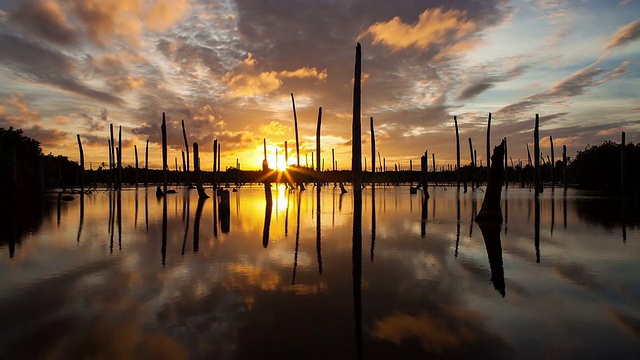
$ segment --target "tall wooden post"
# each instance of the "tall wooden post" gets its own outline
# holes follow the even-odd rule
[[[114,189],[117,188],[116,169],[116,165],[115,144],[115,140],[113,130],[113,124],[110,124],[110,131],[111,143],[110,141],[111,147],[110,149],[111,153],[111,160],[112,158],[111,166],[111,170],[110,170],[113,183]]]
[[[534,151],[535,173],[535,193],[542,193],[543,191],[541,180],[540,167],[540,157],[539,130],[539,114],[536,114],[535,122],[534,135]]]
[[[436,164],[435,153],[432,153],[432,167],[434,174],[436,171]]]
[[[460,165],[461,167],[460,144],[459,132],[458,127],[457,116],[454,116],[454,120],[456,136],[456,151],[457,161],[456,166],[457,187],[458,191],[460,188],[461,172]]]
[[[193,145],[194,156],[193,157],[194,168],[196,179],[196,186],[198,194],[200,199],[209,198],[204,189],[202,185],[202,178],[200,168],[200,160],[199,155],[198,146],[197,142],[194,142]]]
[[[371,183],[373,187],[375,183],[375,181],[376,163],[375,158],[376,151],[374,127],[374,118],[370,116],[370,122],[371,144],[371,158],[372,166]]]
[[[145,189],[148,185],[148,154],[149,140],[148,138],[146,142],[145,155],[145,183],[144,181]]]
[[[470,151],[471,171],[472,171],[471,182],[472,190],[476,189],[475,188],[475,171],[476,173],[475,166],[476,168],[474,153],[471,136],[468,139]]]
[[[168,175],[167,152],[167,142],[166,127],[165,114],[163,111],[162,123],[161,127],[162,137],[162,155],[163,165],[162,169],[163,177],[163,191],[166,195],[168,184]]]
[[[136,188],[138,187],[139,179],[139,165],[138,156],[137,145],[134,145],[135,166],[135,184]]]
[[[505,188],[508,188],[508,159],[509,159],[508,155],[507,142],[507,137],[503,138],[504,148],[504,180]]]
[[[285,169],[288,168],[289,165],[288,160],[288,145],[287,141],[284,142],[285,154]]]
[[[84,194],[84,154],[80,136],[81,135],[77,134],[77,140],[79,149],[80,163],[80,182],[81,190]]]
[[[292,93],[291,92],[291,96],[293,108],[294,122],[295,132],[296,146],[297,166],[299,167],[301,166],[300,159],[299,144],[298,127],[297,114],[295,104],[294,94]]]
[[[322,107],[319,107],[316,134],[316,170],[319,174],[321,171],[321,152],[320,135],[321,131],[322,111]],[[321,186],[321,182],[318,176],[316,183],[318,187]]]
[[[566,145],[563,145],[563,180],[564,190],[568,189],[567,188],[568,181],[567,178],[567,159],[566,152],[567,150]]]
[[[217,163],[218,141],[219,140],[215,139],[213,145],[213,172],[212,187],[215,191],[217,187]]]
[[[362,190],[362,170],[361,131],[361,44],[357,42],[356,49],[355,60],[354,81],[353,104],[352,131],[352,166],[354,193],[354,198],[359,201],[361,200]]]
[[[332,148],[332,149],[332,161],[333,171],[336,171],[335,153],[334,148]]]
[[[551,164],[551,171],[552,187],[552,191],[555,187],[556,178],[555,169],[555,157],[553,140],[552,136],[550,136],[551,156],[550,162]]]
[[[183,137],[184,142],[185,146],[186,158],[186,168],[184,168],[185,174],[186,172],[186,177],[185,181],[188,188],[192,188],[192,186],[190,180],[190,170],[189,147],[187,139],[184,121],[183,118],[181,121]],[[195,164],[195,160],[194,158],[194,162]]]
[[[118,147],[120,150],[118,154],[118,189],[121,189],[123,180],[122,171],[123,167],[122,166],[122,128],[120,125],[119,128]]]
[[[625,137],[626,135],[624,131],[623,131],[621,135],[621,191],[623,195],[625,190],[626,184],[626,178],[625,180],[626,174],[626,141]]]
[[[486,145],[486,152],[487,156],[486,158],[487,178],[487,182],[489,178],[490,169],[491,157],[490,148],[490,144],[491,140],[490,139],[491,119],[492,115],[493,114],[489,113],[488,118],[487,134]]]

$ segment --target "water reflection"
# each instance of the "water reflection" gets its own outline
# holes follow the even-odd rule
[[[537,198],[527,189],[511,188],[503,193],[505,232],[498,226],[473,232],[471,220],[483,193],[435,187],[427,204],[400,185],[364,191],[362,202],[329,187],[303,192],[274,188],[272,206],[266,206],[263,185],[239,189],[234,197],[219,196],[209,205],[187,190],[149,202],[147,190],[101,191],[58,205],[56,197],[47,201],[34,220],[20,219],[18,207],[0,220],[5,230],[0,236],[0,358],[74,358],[117,357],[141,358],[141,349],[154,344],[179,358],[264,358],[269,357],[322,358],[519,357],[633,357],[640,349],[631,325],[640,315],[637,309],[640,241],[620,242],[620,238],[640,239],[633,201],[622,204],[615,198],[612,203],[619,219],[605,226],[602,219],[591,219],[597,209],[612,211],[604,199],[581,192],[545,192]],[[546,231],[556,223],[554,201],[562,201],[563,226],[553,226],[553,235]],[[136,199],[144,200],[145,226],[138,226]],[[371,235],[370,261],[362,261],[362,241]],[[545,244],[545,262],[540,261],[541,243]],[[538,263],[532,261],[532,238]],[[128,346],[130,339],[139,339],[137,346]],[[579,345],[558,348],[557,343]],[[218,237],[217,226],[226,231]]]

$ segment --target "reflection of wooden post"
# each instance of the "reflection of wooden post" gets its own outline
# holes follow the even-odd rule
[[[356,49],[355,62],[354,81],[353,104],[352,131],[352,170],[353,176],[354,198],[361,200],[362,188],[362,161],[361,138],[361,44],[357,42]]]
[[[168,176],[167,153],[167,144],[166,127],[165,114],[163,111],[162,123],[161,127],[162,137],[162,155],[163,167],[162,167],[164,190],[165,195],[168,185]]]
[[[534,133],[534,152],[535,174],[535,182],[534,180],[535,188],[535,192],[538,193],[544,192],[543,191],[541,180],[540,167],[540,159],[541,153],[540,155],[539,136],[539,116],[537,113],[536,115]]]
[[[458,127],[457,116],[454,116],[454,120],[456,136],[456,145],[457,165],[456,169],[457,183],[457,189],[459,190],[460,186],[461,172],[460,165],[461,167],[460,154],[460,145],[459,132]]]
[[[77,140],[79,149],[80,163],[80,181],[81,191],[84,192],[84,154],[80,136],[81,135],[77,134]]]
[[[374,128],[374,118],[370,116],[370,121],[371,143],[371,150],[372,168],[371,181],[373,187],[375,183],[375,178],[376,166],[375,157],[376,151]]]
[[[199,155],[198,146],[197,142],[193,142],[193,147],[194,155],[193,159],[194,167],[196,178],[196,186],[199,197],[202,199],[210,197],[206,193],[202,185],[202,178],[200,168],[200,160]]]
[[[566,191],[568,182],[567,179],[567,166],[566,145],[563,145],[563,180],[564,188]]]

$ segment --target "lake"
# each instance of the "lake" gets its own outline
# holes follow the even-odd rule
[[[53,198],[25,210],[20,205],[5,218],[0,243],[0,359],[61,359],[94,358],[117,359],[256,359],[289,358],[295,359],[422,358],[426,355],[448,358],[627,358],[640,357],[640,223],[636,204],[578,190],[547,189],[537,198],[530,189],[510,188],[502,190],[503,226],[483,229],[472,219],[481,207],[484,191],[459,192],[453,187],[429,187],[430,198],[423,202],[422,193],[410,196],[408,186],[365,188],[361,206],[354,204],[352,191],[343,195],[333,185],[301,192],[273,187],[273,202],[269,207],[261,184],[230,193],[229,205],[220,207],[219,197],[198,201],[196,190],[179,189],[163,198],[155,198],[155,187],[96,192],[65,203]]]

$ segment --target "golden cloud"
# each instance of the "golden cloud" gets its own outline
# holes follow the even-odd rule
[[[360,34],[359,39],[370,35],[373,39],[373,43],[382,43],[395,51],[412,47],[419,49],[424,50],[435,44],[443,44],[446,42],[451,43],[446,46],[451,46],[476,29],[476,25],[470,20],[465,20],[465,11],[455,10],[444,11],[439,8],[435,9],[427,9],[420,15],[418,21],[414,24],[406,24],[399,17],[395,17],[387,22],[379,22],[372,25],[364,32]]]
[[[139,88],[144,85],[145,82],[143,78],[136,78],[130,75],[125,76],[112,76],[107,79],[107,84],[115,90],[120,92],[125,91],[133,90]]]
[[[182,19],[189,9],[189,3],[185,0],[158,0],[151,5],[146,21],[146,25],[149,30],[156,31],[163,31],[169,29],[180,20]]]
[[[280,123],[281,122],[276,121],[272,121],[268,124],[260,127],[260,132],[264,135],[283,135],[291,131],[290,127],[285,126]]]

